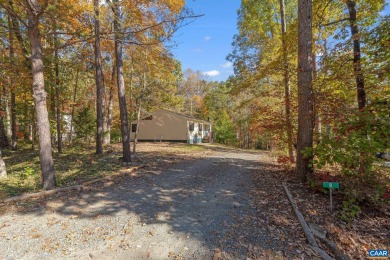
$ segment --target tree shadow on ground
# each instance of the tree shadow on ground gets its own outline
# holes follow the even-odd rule
[[[83,182],[110,175],[118,171],[122,168],[121,153],[120,149],[111,149],[108,146],[108,152],[102,156],[96,155],[93,151],[93,147],[81,146],[67,148],[62,155],[54,154],[54,162],[55,166],[57,183],[58,187],[68,186],[82,184]],[[25,149],[16,152],[7,150],[4,154],[6,164],[9,178],[0,181],[0,199],[3,197],[20,195],[24,193],[39,191],[41,187],[40,180],[40,172],[39,155],[38,151],[33,151]],[[137,153],[137,157],[134,158],[132,166],[136,166],[143,163],[148,163],[153,164],[157,162],[169,163],[186,159],[182,155],[178,155],[172,152],[158,153],[158,157],[154,151],[143,151]]]
[[[255,154],[242,154],[238,156],[229,150],[229,154],[222,154],[191,161],[184,161],[168,169],[145,168],[134,176],[121,176],[108,183],[98,183],[86,190],[79,192],[68,192],[45,198],[36,200],[32,203],[15,209],[17,214],[29,216],[42,216],[51,212],[67,218],[87,219],[92,222],[105,217],[133,216],[134,225],[141,223],[145,225],[167,225],[172,232],[190,235],[211,251],[216,246],[232,255],[241,258],[254,254],[261,249],[280,249],[284,243],[276,239],[268,233],[266,226],[256,219],[256,208],[251,202],[247,193],[253,186],[251,177],[259,167],[267,166],[267,163],[259,163]],[[176,155],[168,153],[167,158]],[[84,169],[79,169],[81,175]],[[231,232],[232,228],[236,231]]]
[[[202,147],[204,148],[212,151],[221,152],[235,153],[239,154],[241,153],[252,154],[256,155],[257,154],[262,154],[269,153],[269,151],[265,150],[246,149],[242,148],[234,147],[220,144],[216,143],[201,143],[203,144],[193,145],[196,146]]]

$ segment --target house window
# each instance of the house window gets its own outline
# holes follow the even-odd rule
[[[199,124],[199,131],[203,131],[202,128],[203,128],[203,124]]]
[[[205,125],[204,127],[204,131],[210,131],[210,125]]]
[[[132,124],[131,127],[132,132],[135,133],[137,129],[137,124]]]
[[[189,131],[194,131],[194,123],[193,122],[189,122]]]

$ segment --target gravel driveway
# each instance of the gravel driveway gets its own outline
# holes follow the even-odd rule
[[[159,171],[150,171],[146,168],[136,177],[121,177],[106,185],[98,184],[87,191],[66,193],[46,198],[38,202],[25,202],[22,210],[12,210],[0,217],[0,259],[52,259],[67,258],[90,259],[211,259],[219,256],[219,250],[223,258],[239,259],[256,258],[256,252],[267,250],[283,250],[284,243],[268,235],[267,227],[256,220],[256,208],[249,199],[248,192],[253,186],[251,176],[258,172],[260,154],[249,153],[227,150],[215,152],[209,157],[183,162]]]

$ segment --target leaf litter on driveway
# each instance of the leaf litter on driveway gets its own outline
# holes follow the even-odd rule
[[[266,154],[230,149],[223,149],[213,146],[197,152],[182,152],[186,155],[175,159],[174,153],[168,153],[170,159],[154,160],[156,163],[139,171],[136,176],[118,176],[110,184],[98,183],[90,189],[83,191],[71,191],[40,199],[14,204],[0,217],[1,223],[7,223],[0,226],[0,237],[5,237],[0,245],[0,258],[9,259],[56,259],[61,258],[102,259],[211,259],[215,257],[225,259],[316,259],[315,255],[307,245],[303,233],[297,223],[282,190],[274,177],[275,172],[270,168]],[[145,152],[144,158],[140,152],[139,159],[148,162],[153,161],[153,154]],[[149,145],[149,151],[159,150],[158,145]],[[163,158],[165,152],[163,148],[158,154]]]

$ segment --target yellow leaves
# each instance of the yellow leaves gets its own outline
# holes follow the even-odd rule
[[[52,253],[56,251],[57,251],[60,246],[58,242],[55,242],[50,239],[47,239],[43,245],[42,245],[41,249],[44,251]]]
[[[48,226],[52,226],[60,222],[60,220],[54,217],[50,218],[49,217],[47,224]]]
[[[76,233],[74,232],[69,232],[65,237],[69,240],[71,241],[74,240],[75,236],[76,238]]]
[[[38,234],[38,230],[35,228],[34,227],[31,231],[30,237],[33,239],[37,239],[41,237],[42,236],[39,232]]]
[[[179,13],[184,6],[185,5],[185,1],[181,0],[165,0],[161,1],[158,2],[160,2],[166,6],[172,11],[170,12]]]
[[[336,89],[332,92],[337,96],[343,98],[347,98],[347,94],[342,90],[340,89]]]

